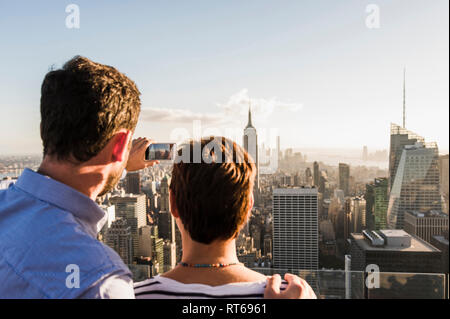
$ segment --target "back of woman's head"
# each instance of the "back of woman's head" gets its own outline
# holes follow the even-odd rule
[[[170,188],[178,214],[184,227],[193,240],[207,245],[216,240],[227,240],[235,237],[244,222],[251,207],[251,198],[256,172],[256,167],[254,161],[246,151],[234,142],[223,137],[209,137],[196,141],[192,140],[182,145],[177,151],[173,168]]]

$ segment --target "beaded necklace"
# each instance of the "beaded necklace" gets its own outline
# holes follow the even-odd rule
[[[191,264],[183,262],[181,262],[178,264],[184,267],[204,268],[221,268],[236,265],[242,265],[242,263],[237,262],[233,263],[223,264],[224,263],[210,264]]]

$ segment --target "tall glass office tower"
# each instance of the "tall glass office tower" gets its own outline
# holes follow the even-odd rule
[[[418,135],[412,132],[407,130],[399,125],[391,123],[390,134],[390,143],[389,166],[389,186],[388,191],[390,191],[394,182],[395,176],[402,152],[405,145],[413,145],[417,142],[425,143],[424,139]]]
[[[424,143],[418,142],[413,145],[408,145],[404,146],[398,165],[394,180],[391,187],[388,209],[387,218],[388,227],[392,229],[403,229],[404,225],[404,215],[406,211],[426,212],[432,210],[441,210],[442,208],[439,186],[440,185],[438,159],[439,161],[437,143]]]
[[[388,193],[388,178],[376,178],[374,184],[374,207],[373,211],[374,221],[374,227],[376,230],[385,229],[387,226],[387,214],[389,198]]]
[[[350,168],[348,164],[343,163],[339,163],[339,176],[338,180],[339,188],[343,191],[345,196],[349,196],[350,191],[349,187],[350,175]]]

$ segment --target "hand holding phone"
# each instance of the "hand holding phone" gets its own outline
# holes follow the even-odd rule
[[[150,167],[160,162],[156,160],[154,161],[149,161],[145,160],[146,155],[145,155],[148,147],[153,141],[148,138],[139,137],[139,138],[133,140],[128,159],[126,167],[126,170],[129,172],[137,171],[145,168]]]
[[[145,155],[145,159],[148,160],[171,161],[173,161],[174,157],[175,149],[175,143],[153,143],[146,149]]]

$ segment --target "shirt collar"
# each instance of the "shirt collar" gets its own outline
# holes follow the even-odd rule
[[[21,175],[15,184],[16,187],[43,201],[47,202],[64,210],[69,212],[77,218],[81,220],[87,227],[90,234],[95,237],[106,222],[107,218],[106,213],[91,199],[85,195],[70,187],[47,176],[37,173],[30,169],[26,168]]]

